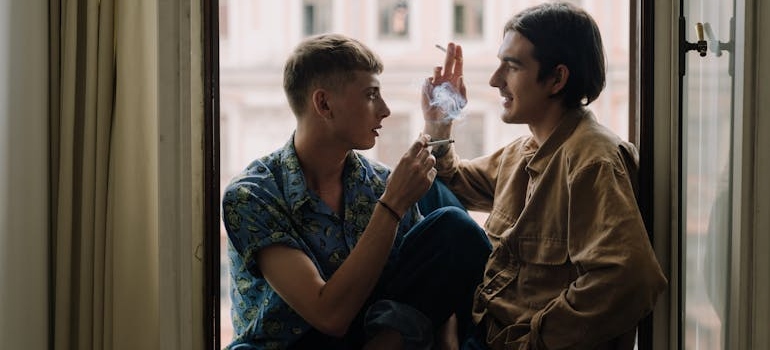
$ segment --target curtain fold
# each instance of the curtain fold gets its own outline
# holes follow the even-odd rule
[[[53,194],[56,201],[52,241],[54,257],[54,346],[61,349],[80,349],[103,348],[104,300],[105,270],[104,271],[107,195],[106,191],[112,121],[113,100],[115,95],[114,80],[113,17],[112,0],[98,1],[63,1],[57,6],[60,10],[59,55],[59,65],[60,79],[58,95],[60,110],[52,112],[52,123],[59,126],[57,131],[58,146],[53,157],[57,193]]]
[[[112,349],[158,349],[160,345],[158,304],[159,297],[158,206],[158,113],[157,88],[158,84],[157,21],[157,0],[116,1],[116,31],[117,87],[111,152],[110,157],[108,232],[112,243],[111,289],[112,303]]]
[[[52,79],[52,107],[51,113],[52,219],[53,344],[55,349],[157,349],[159,344],[158,323],[157,112],[156,89],[157,83],[156,0],[50,0],[52,31],[52,72],[57,75]]]

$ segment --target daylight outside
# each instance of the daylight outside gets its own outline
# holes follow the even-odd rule
[[[505,22],[516,12],[542,1],[524,0],[219,0],[220,22],[220,118],[221,168],[220,189],[224,190],[229,181],[252,161],[281,147],[291,136],[295,123],[282,89],[283,63],[294,47],[306,36],[328,32],[347,34],[363,42],[375,51],[384,62],[385,69],[380,78],[383,96],[391,111],[391,116],[385,119],[375,148],[361,152],[392,167],[423,128],[420,106],[420,84],[443,60],[444,54],[435,47],[452,41],[462,45],[464,54],[464,79],[468,92],[468,104],[453,131],[457,151],[463,158],[471,158],[492,152],[529,131],[525,126],[503,124],[499,118],[502,107],[498,91],[487,84],[498,63],[496,55]],[[608,64],[607,86],[599,98],[589,106],[601,122],[624,138],[628,138],[629,102],[630,5],[628,1],[606,0],[573,1],[593,15],[602,32]],[[221,225],[221,345],[226,346],[233,337],[230,316],[228,261],[226,255],[226,232]],[[483,225],[484,213],[471,213]]]

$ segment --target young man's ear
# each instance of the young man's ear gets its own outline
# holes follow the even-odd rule
[[[555,95],[562,91],[566,85],[569,77],[569,70],[567,66],[563,64],[559,64],[554,68],[551,80],[552,88],[551,94]]]
[[[313,109],[317,114],[321,115],[326,116],[330,115],[330,108],[328,104],[329,93],[325,90],[321,89],[316,89],[311,96],[311,100]]]

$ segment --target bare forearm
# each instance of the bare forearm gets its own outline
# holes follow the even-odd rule
[[[319,316],[328,323],[328,332],[332,334],[339,333],[343,334],[369,296],[377,282],[386,263],[392,247],[396,232],[398,221],[381,205],[377,205],[366,229],[359,241],[344,262],[321,289],[318,296],[320,308]]]

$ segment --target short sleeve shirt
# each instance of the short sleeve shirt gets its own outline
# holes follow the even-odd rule
[[[300,337],[312,327],[287,305],[264,279],[254,257],[263,248],[278,244],[304,251],[312,261],[324,280],[328,280],[350,253],[367,226],[377,200],[383,193],[390,170],[383,165],[370,160],[352,150],[347,157],[343,174],[344,217],[340,217],[314,193],[308,189],[295,150],[292,137],[283,148],[253,162],[239,175],[235,177],[225,191],[223,199],[223,218],[228,237],[228,256],[230,263],[232,317],[235,334],[233,344],[249,344],[261,349],[284,349]],[[404,235],[421,217],[415,204],[405,215],[399,226],[394,247],[398,247]],[[393,249],[391,259],[397,254]]]

